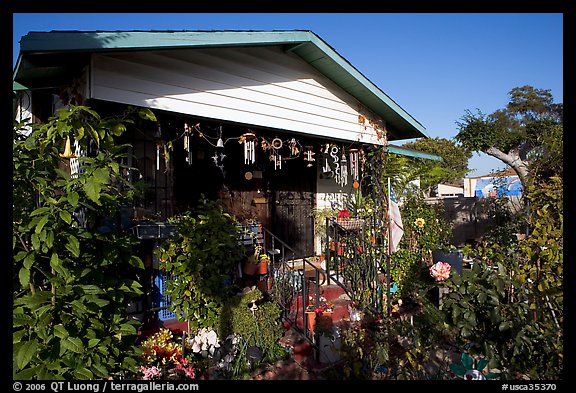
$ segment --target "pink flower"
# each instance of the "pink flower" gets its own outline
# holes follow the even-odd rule
[[[443,281],[449,278],[451,269],[451,265],[449,263],[443,262],[440,261],[430,267],[429,271],[430,271],[431,276],[435,278],[435,280],[439,281]]]

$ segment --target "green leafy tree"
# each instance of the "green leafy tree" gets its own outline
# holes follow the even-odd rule
[[[459,131],[455,138],[461,143],[463,147],[471,151],[481,151],[500,160],[515,170],[525,189],[529,176],[534,177],[534,171],[536,167],[531,168],[531,162],[539,160],[541,170],[546,167],[550,170],[550,165],[542,165],[548,162],[553,168],[561,170],[560,160],[562,148],[563,122],[563,105],[554,103],[550,90],[542,89],[537,89],[531,86],[515,87],[509,93],[510,101],[505,108],[496,111],[490,115],[486,115],[479,110],[475,114],[468,110],[458,123]],[[549,157],[554,157],[550,162]]]
[[[224,211],[220,203],[202,198],[195,210],[186,212],[172,219],[177,223],[177,234],[163,241],[158,250],[158,255],[164,270],[173,277],[167,281],[167,293],[172,301],[171,310],[175,311],[178,318],[189,321],[191,329],[198,329],[202,327],[215,328],[223,302],[231,295],[231,274],[244,255],[244,251],[238,244],[239,229],[235,217]]]
[[[423,138],[403,145],[403,147],[437,155],[443,158],[441,161],[437,161],[426,159],[413,159],[411,165],[416,168],[416,172],[420,180],[420,189],[429,197],[433,189],[440,183],[447,183],[459,180],[465,176],[469,171],[468,162],[472,156],[472,152],[462,147],[452,140],[441,138]]]
[[[137,364],[135,345],[138,323],[126,317],[126,304],[142,291],[136,278],[143,262],[132,252],[136,240],[129,234],[118,230],[114,223],[121,206],[129,202],[133,196],[133,190],[121,174],[124,169],[119,163],[125,147],[117,142],[131,120],[128,116],[104,120],[93,110],[83,105],[61,110],[45,124],[35,124],[30,134],[21,133],[21,124],[15,126],[13,137],[13,373],[15,379],[85,379],[117,377],[134,370]],[[68,139],[79,143],[89,154],[78,158],[83,170],[71,174],[66,168],[70,165],[69,159],[61,157],[64,142]],[[140,113],[149,118],[153,113],[146,110]]]

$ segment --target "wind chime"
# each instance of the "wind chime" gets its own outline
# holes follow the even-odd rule
[[[342,148],[342,154],[340,162],[340,179],[339,183],[341,187],[347,186],[348,182],[348,165],[344,148]]]
[[[339,150],[338,146],[332,146],[330,149],[330,153],[329,153],[333,160],[334,168],[334,180],[336,184],[340,184],[341,182],[341,166],[339,162],[339,156],[338,154]]]
[[[358,182],[359,178],[359,154],[357,149],[351,149],[349,155],[350,166],[350,170],[353,181],[355,185]]]
[[[184,127],[183,143],[186,154],[185,160],[188,165],[192,165],[192,148],[191,141],[192,131],[187,122],[186,124],[185,122]]]
[[[270,160],[274,162],[274,168],[275,170],[280,169],[282,169],[282,157],[280,153],[280,149],[282,148],[283,144],[282,140],[281,139],[276,137],[272,141],[270,145],[271,147],[271,151]]]
[[[239,142],[240,144],[244,144],[244,163],[247,165],[256,163],[255,162],[256,138],[255,134],[251,132],[247,132],[240,137]]]
[[[312,162],[315,161],[315,158],[313,157],[316,153],[312,151],[312,146],[307,146],[305,147],[306,151],[304,153],[304,160],[307,161],[308,161],[307,167],[311,167],[313,166]]]

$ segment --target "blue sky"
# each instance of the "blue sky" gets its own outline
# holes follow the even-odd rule
[[[563,13],[214,13],[136,13],[132,14],[96,13],[13,14],[13,58],[15,63],[18,55],[20,38],[30,31],[71,30],[311,30],[322,39],[425,127],[427,136],[451,139],[458,133],[457,123],[468,110],[479,110],[487,114],[505,107],[509,98],[508,93],[512,88],[527,85],[543,89],[550,89],[556,103],[563,102]],[[471,171],[468,176],[480,176],[504,167],[503,162],[482,154],[475,153],[469,164]]]

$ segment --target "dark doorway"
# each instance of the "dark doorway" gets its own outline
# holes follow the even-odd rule
[[[281,169],[269,172],[270,185],[272,201],[272,232],[289,246],[297,253],[297,257],[308,257],[314,255],[314,246],[313,209],[315,205],[316,179],[316,167],[307,167],[305,162],[298,160],[284,162]]]

